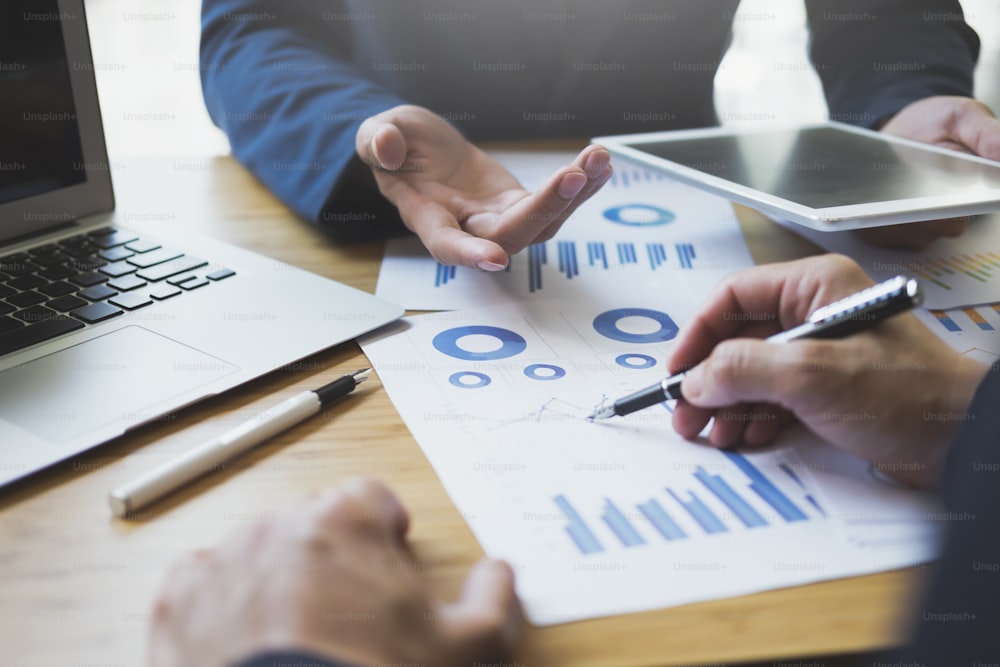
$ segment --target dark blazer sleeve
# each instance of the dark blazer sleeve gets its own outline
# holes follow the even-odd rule
[[[387,220],[376,211],[363,207],[357,210],[331,208],[334,195],[341,189],[360,196],[359,189],[367,188],[371,197],[355,197],[359,201],[382,201],[375,191],[373,178],[356,157],[354,144],[357,127],[369,116],[402,103],[400,99],[370,81],[348,62],[351,37],[349,21],[327,20],[343,9],[341,3],[304,0],[203,0],[200,66],[204,98],[211,118],[228,136],[234,156],[274,193],[301,216],[349,239],[354,234],[362,238],[381,222],[398,226],[398,217]]]
[[[945,503],[946,539],[942,557],[937,565],[923,606],[914,628],[914,641],[902,663],[952,667],[958,665],[995,664],[1000,653],[1000,366],[995,365],[982,383],[967,413],[955,416],[963,420],[962,429],[949,454],[945,482]]]
[[[944,95],[973,96],[973,74],[980,47],[978,36],[966,23],[958,0],[806,0],[811,37],[810,56],[823,84],[831,119],[876,128],[909,103],[930,96]]]
[[[300,652],[267,652],[252,657],[232,667],[360,667],[360,666]]]

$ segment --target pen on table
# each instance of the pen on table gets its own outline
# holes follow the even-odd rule
[[[370,368],[345,375],[317,389],[300,393],[269,409],[221,435],[175,458],[110,492],[108,500],[114,516],[122,517],[143,507],[217,467],[222,463],[250,449],[315,414],[353,391],[357,385],[366,380],[371,372]]]
[[[818,309],[811,314],[805,323],[767,338],[768,343],[782,343],[805,338],[840,338],[873,326],[887,318],[922,304],[923,295],[916,280],[897,276],[886,281]],[[661,382],[619,399],[612,404],[597,409],[588,417],[592,420],[601,420],[616,416],[623,416],[668,400],[682,398],[681,387],[684,372],[664,378]]]

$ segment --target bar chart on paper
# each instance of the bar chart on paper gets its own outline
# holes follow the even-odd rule
[[[927,250],[911,251],[874,247],[867,244],[852,232],[821,232],[790,223],[781,223],[828,250],[845,254],[853,258],[876,280],[884,280],[899,274],[911,275],[919,279],[924,292],[926,307],[937,310],[944,310],[996,302],[1000,296],[1000,216],[996,214],[973,220],[963,234],[956,238],[943,238],[936,240]]]
[[[387,246],[376,294],[414,309],[449,309],[540,298],[568,298],[581,295],[633,293],[652,283],[711,288],[725,273],[752,265],[730,202],[680,184],[653,170],[621,162],[607,184],[572,215],[553,239],[531,245],[512,257],[505,271],[490,273],[441,264],[432,259],[417,238],[394,239]],[[521,179],[527,184],[563,164],[550,156],[518,156],[508,160],[512,171],[526,170],[530,177]]]
[[[739,453],[723,452],[731,465],[718,472],[710,472],[705,465],[695,465],[689,480],[677,478],[660,488],[654,488],[647,498],[624,501],[607,496],[589,500],[591,511],[588,516],[575,505],[569,494],[561,493],[551,497],[555,508],[565,516],[565,534],[582,556],[667,542],[700,539],[717,534],[744,530],[765,529],[770,526],[824,518],[826,513],[821,504],[786,462],[777,463],[778,476],[795,482],[792,486],[798,492],[794,499],[747,457]]]
[[[915,312],[930,330],[956,350],[975,358],[983,363],[991,364],[1000,359],[1000,302],[973,307],[969,307],[946,310],[920,310]]]

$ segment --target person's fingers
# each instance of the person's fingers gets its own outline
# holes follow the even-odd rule
[[[335,526],[364,531],[369,530],[386,536],[391,540],[399,543],[403,541],[408,530],[410,521],[409,514],[395,495],[381,482],[365,478],[349,480],[338,490],[324,495],[311,502],[313,515],[320,524],[327,528]]]
[[[474,565],[466,579],[458,599],[453,603],[442,606],[440,615],[443,621],[443,632],[472,655],[499,657],[511,654],[520,636],[523,624],[523,613],[514,588],[514,573],[506,562],[484,558]]]
[[[718,343],[751,327],[756,334],[772,333],[802,323],[811,311],[873,284],[856,262],[840,255],[830,254],[821,257],[756,267],[729,276],[714,291],[697,316],[681,331],[668,361],[668,372],[675,373],[686,371],[706,357]]]
[[[747,402],[761,402],[779,405],[793,412],[817,402],[829,393],[830,370],[827,361],[836,353],[831,348],[832,342],[820,340],[805,340],[783,345],[748,339],[731,339],[718,344],[707,359],[686,374],[681,387],[686,402],[705,408],[729,406]]]
[[[743,434],[743,443],[751,447],[758,447],[770,443],[784,426],[792,422],[794,418],[788,411],[772,405],[758,404],[751,410],[751,415]]]
[[[953,115],[953,125],[950,132],[951,136],[980,156],[995,160],[1000,160],[1000,122],[986,104],[970,99],[960,103],[957,113]]]
[[[400,168],[405,163],[407,152],[407,143],[401,130],[394,124],[379,116],[375,116],[365,120],[359,128],[355,138],[355,146],[357,154],[370,168],[393,171]]]
[[[713,417],[714,409],[696,406],[682,399],[676,403],[673,414],[672,423],[674,430],[685,439],[691,440],[697,437]]]
[[[403,182],[395,179],[385,179],[390,182],[379,183],[384,195],[398,207],[403,223],[418,236],[423,244],[435,259],[445,265],[465,266],[486,271],[500,271],[506,268],[509,258],[504,248],[492,240],[461,230],[453,214],[440,204],[425,197]]]
[[[510,254],[518,252],[532,243],[552,225],[563,219],[562,214],[587,185],[587,175],[580,167],[566,166],[557,171],[539,190],[519,200],[497,216],[472,216],[464,222],[464,229],[478,237],[488,237],[496,241]]]
[[[749,405],[743,404],[728,406],[716,411],[712,428],[709,434],[709,441],[714,447],[723,448],[730,448],[742,442],[744,430],[751,416],[751,409]]]

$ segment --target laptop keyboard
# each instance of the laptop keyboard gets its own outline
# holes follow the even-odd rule
[[[0,356],[135,310],[141,309],[235,275],[234,271],[144,238],[129,231],[107,227],[34,248],[25,252],[0,257]]]

